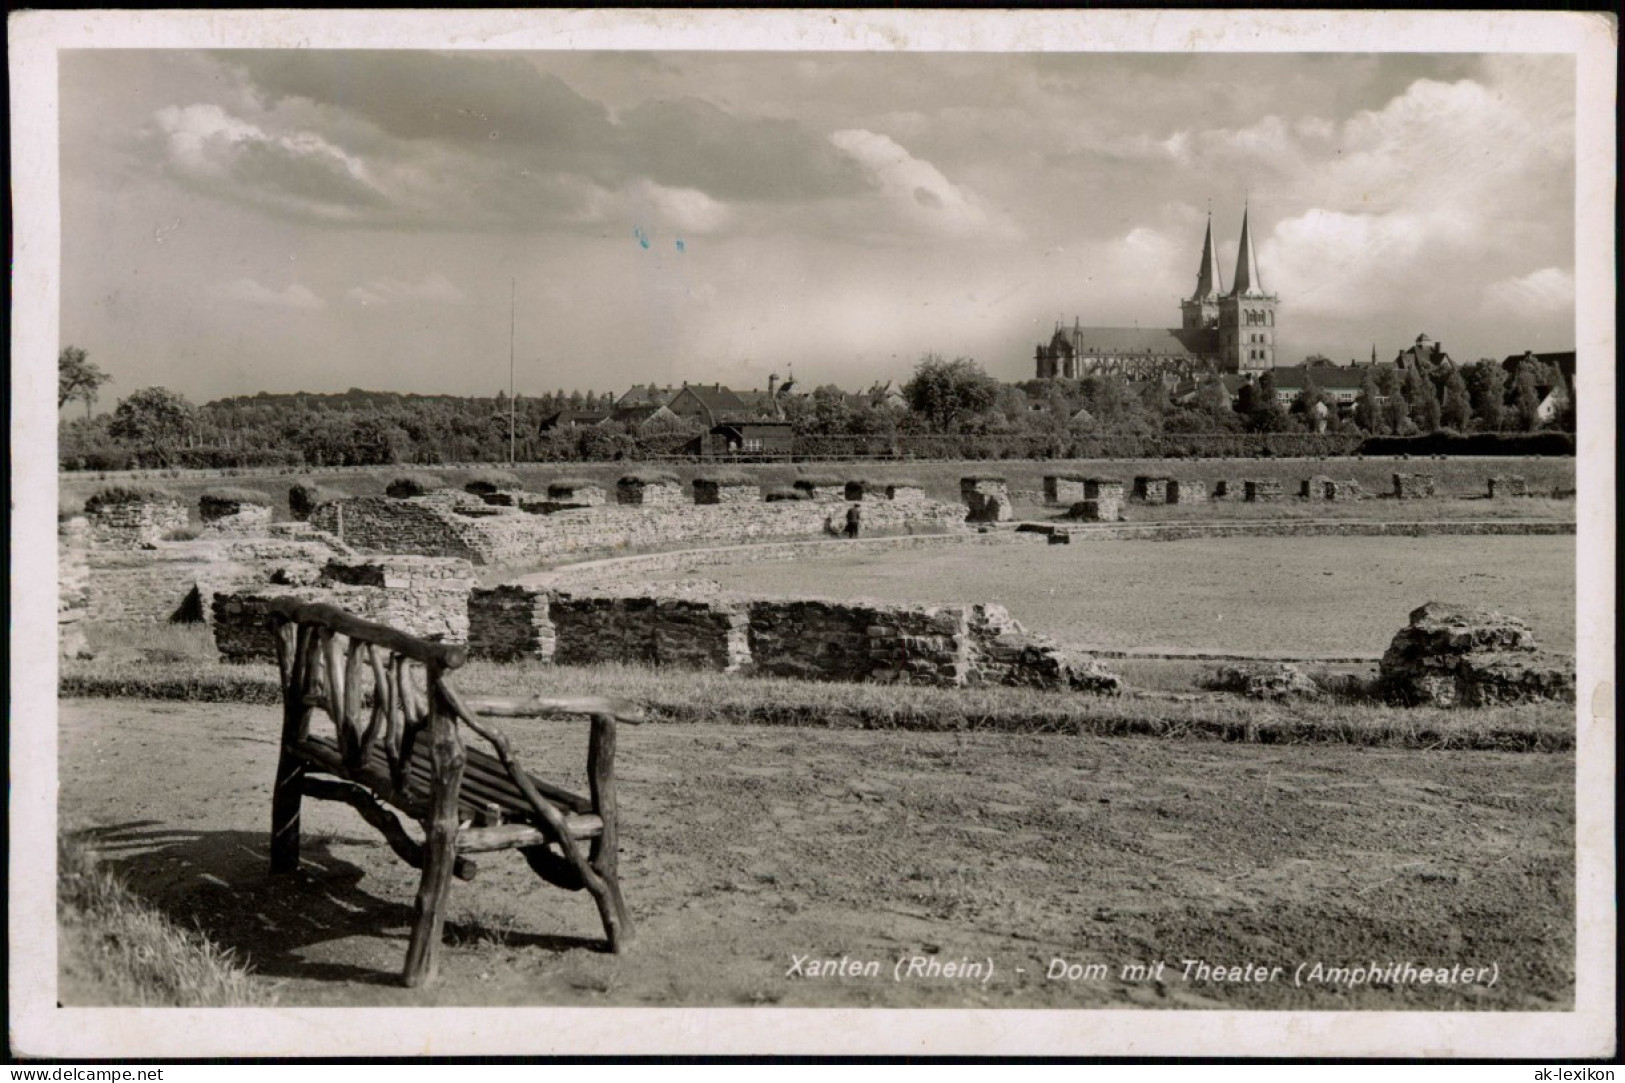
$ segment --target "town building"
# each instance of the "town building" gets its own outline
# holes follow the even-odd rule
[[[1036,347],[1036,374],[1039,379],[1073,378],[1113,372],[1134,380],[1187,379],[1199,374],[1260,372],[1275,368],[1278,296],[1265,289],[1250,229],[1250,214],[1244,210],[1235,274],[1229,290],[1222,283],[1209,216],[1194,293],[1180,303],[1181,325],[1173,328],[1085,327],[1076,317],[1071,329],[1058,324],[1049,342]]]

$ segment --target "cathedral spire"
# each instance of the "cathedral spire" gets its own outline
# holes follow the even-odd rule
[[[1259,273],[1255,251],[1251,237],[1248,210],[1244,208],[1244,213],[1236,269],[1233,280],[1233,294],[1238,296],[1250,294],[1260,294],[1264,292],[1263,284]]]
[[[1222,282],[1212,236],[1211,210],[1209,210],[1208,221],[1204,240],[1197,287],[1192,301],[1201,301],[1219,297],[1223,292]]]

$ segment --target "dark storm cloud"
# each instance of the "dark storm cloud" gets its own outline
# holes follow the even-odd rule
[[[641,178],[669,187],[695,188],[719,198],[771,201],[850,195],[872,187],[868,177],[821,135],[792,120],[738,116],[697,98],[646,102],[615,119],[603,104],[580,95],[560,79],[518,58],[478,58],[415,52],[355,52],[264,51],[217,54],[241,71],[267,106],[295,98],[362,119],[393,138],[411,143],[431,144],[475,158],[512,160],[534,169],[576,175],[613,188]]]

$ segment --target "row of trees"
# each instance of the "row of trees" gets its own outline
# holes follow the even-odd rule
[[[1154,437],[1158,435],[1321,432],[1375,435],[1406,435],[1444,430],[1463,432],[1533,431],[1540,428],[1538,388],[1562,386],[1562,374],[1523,363],[1510,381],[1501,364],[1487,360],[1455,370],[1370,368],[1353,407],[1340,409],[1319,387],[1306,386],[1289,405],[1279,401],[1271,374],[1241,388],[1235,400],[1216,376],[1183,395],[1167,385],[1106,376],[1001,384],[969,359],[927,355],[904,387],[902,405],[851,395],[831,385],[779,400],[798,438],[819,439],[960,436],[1076,438],[1082,436]],[[640,427],[614,424],[541,432],[542,421],[563,408],[607,410],[615,401],[611,393],[560,392],[511,402],[501,393],[491,397],[411,396],[354,389],[342,395],[255,395],[196,406],[174,391],[159,387],[135,390],[109,414],[89,417],[89,407],[110,378],[72,346],[59,358],[59,407],[83,400],[88,416],[61,422],[60,459],[67,468],[109,469],[180,466],[324,466],[507,460],[512,413],[514,455],[521,460],[583,460],[681,453],[704,431],[699,423],[674,421]],[[1572,406],[1550,426],[1572,431]]]

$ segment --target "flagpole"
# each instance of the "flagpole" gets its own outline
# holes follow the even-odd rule
[[[516,411],[514,373],[516,307],[516,279],[510,279],[510,382],[509,394],[510,416],[510,432],[509,465],[514,466],[516,459],[515,455]]]

